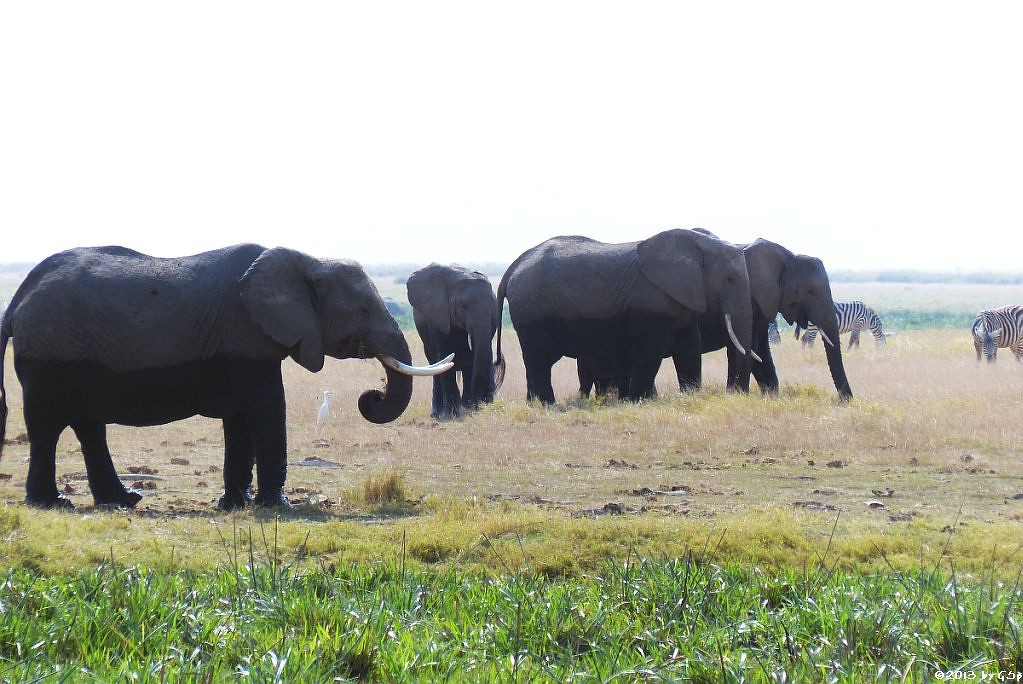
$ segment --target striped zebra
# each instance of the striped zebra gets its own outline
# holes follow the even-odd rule
[[[883,332],[881,319],[874,310],[866,305],[861,301],[853,301],[849,302],[834,302],[839,333],[852,332],[847,350],[859,345],[861,331],[865,328],[869,329],[875,338],[875,343],[880,346],[885,344],[886,340],[892,334]],[[819,329],[811,323],[802,338],[802,346],[812,348]]]
[[[777,320],[775,319],[770,322],[768,326],[768,339],[771,344],[778,344],[781,340],[781,336],[777,324]]]
[[[982,352],[989,362],[995,362],[998,347],[1008,348],[1012,350],[1017,361],[1020,362],[1023,355],[1023,306],[1011,305],[992,310],[981,311],[975,319],[972,329],[973,340],[979,362]]]

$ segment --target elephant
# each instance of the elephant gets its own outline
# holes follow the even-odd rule
[[[123,487],[114,468],[105,437],[108,423],[136,426],[163,424],[196,415],[222,419],[224,434],[224,493],[218,507],[227,510],[250,505],[289,506],[283,492],[287,469],[285,403],[280,364],[287,355],[312,373],[321,370],[325,358],[377,358],[386,369],[387,388],[366,390],[358,399],[361,416],[374,423],[390,422],[402,414],[412,398],[412,374],[436,374],[451,365],[414,369],[408,345],[368,275],[355,261],[321,260],[291,249],[243,244],[180,258],[156,258],[119,246],[76,248],[48,257],[30,271],[14,296],[0,326],[0,446],[6,425],[7,409],[2,370],[8,339],[14,339],[14,368],[23,389],[24,414],[30,445],[26,503],[40,507],[72,508],[71,502],[58,492],[55,481],[55,446],[62,431],[70,426],[80,443],[95,504],[134,507],[142,497]],[[258,492],[252,495],[253,465],[257,472]]]
[[[606,357],[580,356],[577,360],[577,373],[579,381],[579,396],[584,397],[589,397],[592,390],[597,399],[607,397],[613,390],[620,397],[628,396],[630,381],[628,376],[627,355],[618,358]],[[657,396],[657,390],[655,385],[651,392],[651,397]]]
[[[760,357],[751,364],[740,363],[746,359],[735,356],[733,349],[728,349],[729,381],[737,374],[739,384],[748,387],[750,372],[764,393],[778,393],[779,382],[768,340],[768,327],[779,312],[790,325],[806,328],[811,321],[817,325],[825,341],[827,360],[834,384],[842,400],[850,400],[853,395],[844,369],[838,335],[838,324],[828,276],[822,261],[815,257],[795,254],[779,244],[762,239],[740,246],[745,256],[753,305],[753,351]],[[705,315],[699,322],[701,347],[704,354],[726,346],[728,338],[720,315]],[[691,353],[691,347],[679,347],[673,357],[681,386],[699,386],[701,379],[701,358]]]
[[[673,229],[637,242],[610,244],[579,236],[554,237],[524,252],[507,269],[497,290],[498,311],[502,313],[504,300],[508,300],[512,323],[519,337],[527,378],[527,397],[551,405],[555,400],[551,379],[551,368],[560,357],[618,359],[629,382],[623,398],[638,400],[654,396],[654,379],[662,359],[670,356],[677,334],[697,321],[699,315],[711,308],[723,311],[731,340],[746,360],[751,343],[752,315],[750,292],[742,249],[689,230]],[[503,359],[500,330],[497,345],[498,363]]]
[[[423,342],[427,360],[438,360],[450,353],[454,354],[454,368],[449,372],[433,377],[432,415],[440,420],[457,416],[464,411],[477,409],[480,404],[492,402],[497,386],[491,344],[500,323],[494,291],[486,275],[455,264],[447,265],[432,263],[410,275],[406,286],[416,328]],[[455,372],[461,372],[462,387],[460,392]]]
[[[613,390],[617,390],[622,397],[628,393],[629,380],[624,356],[619,358],[612,357],[582,356],[577,359],[577,373],[579,381],[579,395],[587,398],[593,390],[597,398],[605,397]]]

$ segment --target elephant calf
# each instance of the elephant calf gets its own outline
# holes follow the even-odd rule
[[[449,418],[493,400],[496,384],[491,344],[500,323],[493,288],[485,275],[454,264],[449,266],[433,263],[411,274],[407,281],[408,298],[413,310],[414,321],[428,360],[439,360],[449,354],[454,354],[454,369],[433,378],[432,416],[439,418]],[[455,373],[461,373],[462,387],[460,392]]]
[[[40,507],[72,507],[55,483],[55,450],[60,433],[69,426],[80,441],[94,503],[132,507],[142,497],[124,488],[114,468],[106,439],[106,424],[158,425],[196,415],[222,419],[225,440],[223,510],[252,504],[289,505],[283,493],[286,474],[285,399],[280,362],[288,355],[311,372],[320,371],[326,355],[338,358],[377,358],[386,368],[387,390],[370,390],[359,396],[359,410],[366,419],[379,424],[396,419],[410,403],[413,374],[436,374],[450,368],[450,363],[426,369],[413,369],[407,343],[368,275],[355,261],[320,260],[293,250],[245,244],[181,258],[155,258],[122,247],[78,248],[53,255],[33,268],[15,294],[0,325],[0,450],[6,425],[7,408],[3,382],[3,360],[9,338],[14,340],[14,367],[23,389],[25,423],[31,445],[26,502]],[[254,466],[258,476],[258,495],[250,493]]]

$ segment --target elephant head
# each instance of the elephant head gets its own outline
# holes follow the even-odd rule
[[[752,326],[751,289],[744,252],[741,248],[713,237],[705,231],[675,229],[660,233],[637,244],[637,252],[640,270],[645,277],[675,300],[697,314],[714,311],[723,316],[729,338],[747,367],[752,357]]]
[[[489,279],[483,274],[454,264],[449,266],[434,263],[418,270],[409,277],[407,284],[408,297],[412,306],[417,327],[422,335],[426,329],[443,337],[449,336],[454,330],[467,340],[472,357],[471,366],[472,386],[464,388],[464,393],[475,403],[492,401],[495,393],[495,367],[491,344],[499,324],[496,297]],[[456,359],[456,365],[463,363]]]
[[[822,261],[818,258],[795,254],[778,244],[760,238],[744,248],[754,303],[759,315],[769,322],[780,312],[787,322],[804,329],[812,322],[817,326],[824,341],[829,368],[836,388],[842,399],[850,399],[852,395],[842,360],[837,319],[828,276]]]
[[[274,341],[285,348],[296,362],[314,373],[323,367],[325,355],[337,358],[377,358],[386,367],[387,385],[385,391],[369,390],[360,395],[358,406],[363,417],[374,423],[387,423],[401,415],[412,399],[412,374],[433,374],[410,366],[411,356],[407,343],[397,324],[388,311],[374,284],[359,264],[346,260],[320,260],[291,249],[273,248],[265,251],[253,262],[239,283],[242,303],[254,322]]]

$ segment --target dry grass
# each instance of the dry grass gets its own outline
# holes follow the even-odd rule
[[[669,363],[657,381],[662,398],[640,405],[575,400],[575,365],[564,360],[556,366],[555,389],[561,403],[553,410],[526,403],[524,374],[514,334],[505,333],[508,377],[494,404],[458,421],[439,422],[429,418],[430,381],[418,381],[411,407],[397,422],[379,427],[363,421],[355,408],[358,392],[381,384],[383,373],[376,362],[332,361],[316,376],[288,362],[289,496],[300,505],[287,534],[306,550],[368,558],[396,547],[409,530],[409,550],[425,561],[494,557],[476,548],[481,534],[496,540],[507,534],[512,554],[542,555],[551,572],[574,572],[604,554],[637,548],[670,553],[716,541],[720,554],[756,557],[768,563],[805,562],[823,551],[838,517],[832,554],[868,566],[939,552],[949,525],[960,524],[961,555],[1010,557],[1023,542],[1023,469],[1018,458],[1023,438],[1019,415],[1023,368],[1007,356],[994,365],[977,364],[968,332],[928,331],[900,334],[881,350],[868,341],[844,357],[856,400],[839,405],[820,345],[806,353],[788,336],[775,351],[783,388],[778,399],[725,393],[722,353],[705,357],[703,393],[679,396]],[[152,558],[173,548],[178,556],[216,554],[225,516],[213,510],[221,490],[222,440],[219,422],[197,418],[155,428],[110,427],[110,444],[120,473],[150,483],[136,513],[93,513],[78,444],[66,433],[58,448],[57,476],[86,516],[39,512],[21,507],[29,453],[26,443],[6,446],[0,472],[0,544],[15,562],[48,568],[91,562],[117,548]],[[363,507],[410,499],[409,486],[420,503],[378,526],[356,523],[379,514]],[[9,439],[23,433],[20,393],[8,356]],[[314,417],[324,388],[337,393],[328,423],[317,427]],[[73,539],[84,542],[61,558],[48,557],[47,545]]]

